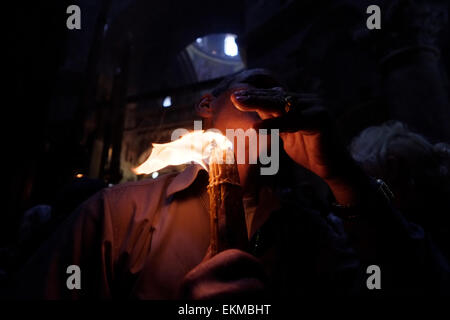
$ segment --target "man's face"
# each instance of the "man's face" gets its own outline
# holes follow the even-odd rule
[[[266,139],[262,146],[259,131],[254,130],[253,126],[262,119],[258,113],[253,111],[245,112],[236,108],[232,101],[231,96],[236,91],[255,88],[257,87],[244,83],[236,83],[212,101],[211,106],[213,112],[211,120],[213,128],[218,129],[231,140],[234,146],[235,156],[238,164],[256,164],[261,153],[270,151],[270,145],[271,139]]]
[[[279,82],[266,71],[253,69],[253,70],[246,71],[239,75],[240,79],[236,79],[227,90],[216,96],[210,94],[205,96],[199,103],[196,108],[199,115],[205,119],[209,129],[214,129],[218,130],[229,139],[233,142],[235,157],[242,170],[242,165],[253,165],[261,162],[265,165],[269,163],[272,165],[278,163],[278,136],[275,136],[266,130],[255,130],[254,126],[263,119],[274,116],[256,106],[252,106],[252,111],[243,111],[242,105],[238,102],[236,96],[232,94],[242,90],[257,89],[269,89],[280,86]],[[274,151],[275,158],[273,158],[272,151]]]
[[[259,116],[256,112],[242,112],[235,107],[231,100],[231,94],[236,91],[255,87],[245,83],[236,83],[231,86],[231,88],[221,94],[212,101],[211,105],[213,112],[212,119],[211,119],[213,127],[220,130],[224,134],[226,134],[226,129],[242,129],[245,131],[252,128],[254,124],[261,120]]]

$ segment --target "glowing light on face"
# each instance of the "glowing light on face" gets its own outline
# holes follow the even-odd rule
[[[238,47],[235,40],[237,38],[233,35],[227,35],[224,40],[224,52],[227,56],[231,56],[233,57],[238,55]]]

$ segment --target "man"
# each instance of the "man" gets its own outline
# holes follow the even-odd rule
[[[406,225],[390,208],[387,202],[376,192],[369,180],[353,162],[345,150],[339,145],[329,115],[314,96],[288,94],[266,70],[255,69],[242,72],[226,79],[210,94],[205,95],[195,108],[207,126],[217,128],[223,132],[227,129],[279,128],[284,150],[293,162],[309,170],[324,180],[331,189],[343,215],[353,216],[357,213],[364,217],[363,227],[352,225],[360,258],[355,258],[354,250],[347,246],[345,238],[330,222],[333,218],[324,219],[318,212],[300,207],[295,192],[282,199],[271,183],[258,174],[258,165],[238,164],[238,170],[244,194],[247,222],[252,254],[234,249],[224,251],[213,257],[205,256],[209,243],[209,221],[206,189],[207,175],[199,166],[191,166],[178,175],[167,175],[157,179],[121,185],[103,191],[83,204],[34,257],[18,277],[19,296],[31,298],[117,298],[160,299],[183,298],[201,299],[269,296],[273,297],[328,293],[351,293],[365,286],[365,279],[360,278],[368,261],[383,265],[387,272],[396,276],[405,265],[395,263],[404,258],[394,240],[400,238],[403,246],[411,247]],[[66,271],[71,264],[81,268],[81,289],[68,290],[66,281],[69,276]],[[382,233],[364,235],[366,224],[382,229]],[[412,267],[423,274],[431,258]],[[416,236],[421,245],[426,241]],[[416,255],[408,255],[411,261]]]

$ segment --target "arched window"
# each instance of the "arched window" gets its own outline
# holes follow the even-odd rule
[[[233,34],[226,33],[222,34],[211,34],[197,39],[189,45],[185,49],[195,70],[197,81],[203,81],[220,77],[234,73],[244,68],[245,66],[240,56],[237,41],[237,36]]]

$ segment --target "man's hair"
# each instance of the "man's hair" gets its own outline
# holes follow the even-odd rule
[[[259,68],[243,70],[225,77],[212,91],[212,94],[217,97],[228,90],[233,84],[238,83],[244,83],[260,88],[283,87],[282,83],[269,71],[265,69]]]

